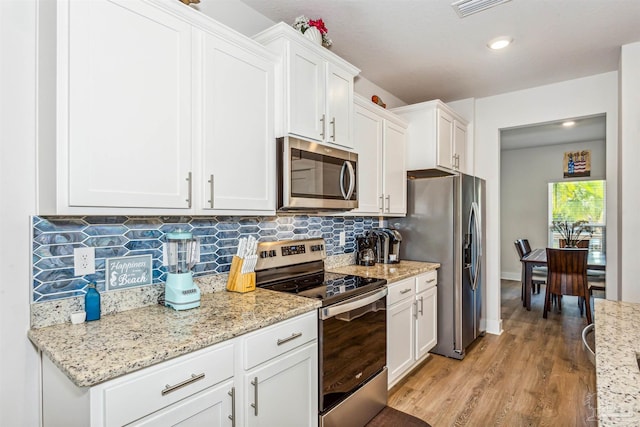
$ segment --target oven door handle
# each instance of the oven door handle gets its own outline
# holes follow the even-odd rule
[[[319,311],[319,317],[321,321],[349,311],[363,307],[384,297],[388,294],[388,290],[386,287],[373,291],[362,295],[356,298],[324,308]]]

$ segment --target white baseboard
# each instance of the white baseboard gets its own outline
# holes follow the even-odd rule
[[[521,279],[521,272],[502,272],[501,275],[501,279],[506,280],[511,280],[520,281]]]

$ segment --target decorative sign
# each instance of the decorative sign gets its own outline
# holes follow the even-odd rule
[[[107,290],[116,290],[152,284],[152,255],[142,255],[140,256],[133,256],[114,258],[108,258],[106,261],[106,274],[105,278]]]
[[[563,169],[565,178],[582,177],[586,177],[590,176],[591,162],[591,150],[583,150],[581,151],[564,152]]]

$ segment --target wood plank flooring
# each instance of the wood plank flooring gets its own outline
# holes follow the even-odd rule
[[[532,295],[532,308],[529,313],[522,306],[520,298],[520,281],[502,281],[502,305],[503,333],[499,336],[489,334],[478,339],[471,347],[462,361],[435,355],[431,356],[389,392],[389,406],[421,418],[433,426],[596,426],[595,411],[595,370],[582,347],[581,332],[587,323],[585,317],[580,317],[576,297],[563,297],[562,313],[550,312],[547,319],[542,319],[544,285],[539,294]]]

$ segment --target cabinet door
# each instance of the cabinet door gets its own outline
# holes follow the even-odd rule
[[[220,385],[213,387],[176,403],[171,406],[130,424],[128,426],[169,427],[173,426],[190,427],[210,426],[215,427],[232,427],[233,417],[235,390],[232,380]]]
[[[289,427],[312,426],[317,425],[318,417],[318,377],[317,344],[314,342],[270,361],[246,373],[244,384],[245,390],[244,409],[246,424],[251,427],[255,426],[266,427]]]
[[[61,185],[68,183],[68,206],[100,207],[190,208],[191,134],[191,25],[145,2],[132,0],[96,0],[61,3],[61,15],[69,19],[59,21],[58,130],[58,163]]]
[[[426,355],[437,343],[437,287],[433,287],[416,295],[418,314],[416,321],[416,327],[415,331],[416,337],[416,350],[415,359],[417,360]]]
[[[353,113],[353,76],[330,63],[327,63],[327,116],[326,141],[348,147],[353,147],[352,133]]]
[[[473,171],[470,171],[466,164],[466,146],[467,128],[465,124],[458,121],[454,120],[453,138],[453,142],[454,152],[456,156],[456,169],[457,169],[464,173],[470,173]]]
[[[381,151],[382,153],[383,119],[376,114],[356,104],[354,114],[354,148],[358,154],[358,201],[359,207],[352,212],[380,215],[382,207],[382,179],[381,175],[382,165]]]
[[[383,171],[384,213],[389,214],[406,214],[406,181],[405,156],[405,134],[406,130],[399,126],[385,120],[384,134]]]
[[[437,145],[436,149],[437,155],[437,164],[442,167],[453,169],[454,168],[453,157],[454,154],[452,150],[453,132],[453,117],[439,108],[436,113],[437,115],[437,138],[436,136]]]
[[[414,361],[414,340],[415,338],[414,297],[397,303],[389,307],[387,315],[387,353],[388,381],[390,387],[398,380],[403,373],[411,367]]]
[[[326,139],[329,124],[325,114],[325,61],[318,55],[292,43],[290,55],[289,89],[288,118],[289,122],[287,126],[290,133],[321,141]]]
[[[275,165],[274,112],[273,65],[270,61],[236,45],[208,33],[203,33],[200,74],[202,103],[201,123],[202,131],[201,141],[202,153],[201,157],[203,174],[199,176],[201,209],[208,210],[275,211]]]

